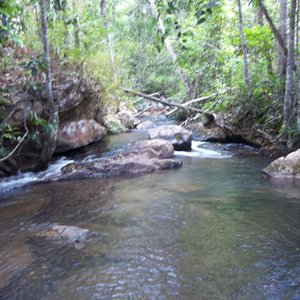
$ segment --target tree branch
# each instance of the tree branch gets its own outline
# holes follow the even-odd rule
[[[214,94],[213,94],[199,98],[194,99],[189,101],[182,104],[182,106],[186,106],[196,103],[203,102],[213,97],[217,96],[217,93],[216,93]],[[166,114],[168,116],[172,114],[178,110],[180,108],[176,108],[172,110]]]
[[[275,26],[272,19],[271,18],[266,8],[262,2],[261,0],[258,0],[258,3],[259,7],[265,16],[265,17],[268,22],[273,33],[278,41],[279,44],[282,50],[285,55],[286,57],[288,53],[286,46],[286,45],[281,35]]]
[[[188,110],[203,114],[209,118],[210,119],[215,118],[214,114],[203,110],[192,107],[186,107],[186,106],[174,103],[166,102],[168,101],[161,100],[152,96],[135,91],[127,88],[122,88],[122,89],[124,92],[132,94],[136,96],[142,97],[146,99],[150,100],[154,102],[160,103],[166,106],[171,106],[186,110]]]
[[[2,162],[6,160],[11,157],[23,142],[28,134],[29,132],[27,129],[25,133],[23,136],[19,141],[17,145],[15,147],[9,154],[4,157],[0,159],[0,162]]]

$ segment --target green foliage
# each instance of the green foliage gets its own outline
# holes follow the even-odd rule
[[[45,63],[43,59],[30,59],[30,60],[23,62],[20,66],[26,70],[28,70],[29,71],[31,76],[34,77],[36,77],[40,71],[45,71]]]
[[[16,0],[1,0],[0,3],[0,44],[5,44],[10,37],[12,40],[16,42],[18,41],[16,33],[16,19],[15,19],[18,15],[20,11],[20,7],[19,6],[16,2]]]
[[[107,122],[107,129],[108,133],[112,134],[116,134],[124,131],[125,129],[120,122],[115,116],[109,116]]]
[[[148,1],[140,0],[123,1],[117,0],[107,0],[105,16],[100,15],[99,0],[76,1],[76,9],[71,5],[71,1],[57,0],[49,0],[47,9],[48,13],[50,46],[54,63],[62,60],[65,66],[77,71],[78,69],[98,83],[102,104],[115,112],[121,101],[126,101],[129,107],[131,99],[124,96],[118,87],[130,87],[148,93],[158,92],[171,100],[179,102],[220,92],[219,101],[213,99],[201,108],[222,112],[251,110],[250,114],[258,126],[266,123],[278,128],[277,120],[282,110],[281,98],[284,90],[284,82],[274,69],[277,53],[277,44],[267,23],[263,26],[257,25],[257,10],[243,2],[244,20],[244,31],[247,43],[251,82],[252,99],[250,104],[243,76],[243,60],[241,44],[238,28],[238,19],[236,3],[231,1],[203,0],[192,1],[178,0],[173,1],[155,0],[159,14],[166,30],[165,34],[158,30],[157,21],[153,16]],[[38,1],[34,0],[29,1],[19,0],[18,4],[22,7],[22,16],[25,30],[20,29],[19,38],[26,47],[42,54],[42,45],[39,37],[40,31],[40,15]],[[39,58],[27,59],[23,66],[33,80],[30,87],[34,90],[40,88],[35,78],[44,71],[43,61]],[[192,90],[189,95],[177,72],[178,67],[182,70],[191,84]],[[177,54],[177,62],[173,62],[164,44],[167,37]],[[47,131],[47,124],[35,117],[31,125],[38,131],[40,127]],[[267,4],[271,15],[277,24],[276,14],[278,10],[274,0]],[[110,131],[115,132],[122,130],[117,122],[111,120]],[[10,67],[11,60],[7,56],[1,62],[3,69]],[[15,13],[9,13],[11,20],[20,14],[15,9]],[[76,31],[80,41],[79,45],[75,45]],[[14,7],[17,2],[11,1]]]
[[[8,124],[3,125],[1,127],[1,137],[4,141],[5,140],[12,142],[17,141],[17,140],[20,135],[20,130],[17,128],[15,128]]]
[[[2,157],[9,153],[9,149],[8,151],[9,147],[8,146],[17,142],[21,137],[21,133],[19,128],[12,127],[11,125],[7,124],[1,124],[0,129],[0,157]]]

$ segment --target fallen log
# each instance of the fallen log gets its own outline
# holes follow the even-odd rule
[[[164,100],[159,99],[155,97],[145,94],[126,88],[122,88],[123,91],[127,93],[132,94],[136,96],[142,97],[151,101],[155,102],[160,103],[166,106],[174,107],[186,110],[195,112],[200,113],[206,116],[206,118],[210,121],[214,121],[215,119],[215,115],[212,113],[207,111],[192,107],[190,107],[175,103],[171,103]]]
[[[182,106],[187,106],[195,103],[204,102],[209,99],[213,97],[217,96],[216,92],[215,94],[213,94],[206,96],[194,99],[189,101],[182,104]],[[174,113],[180,109],[177,107],[175,108],[166,114],[166,116],[168,116]]]
[[[154,106],[155,105],[151,105],[147,107],[141,111],[134,115],[134,117],[137,117],[141,115],[145,112],[149,110],[150,108],[151,110]]]

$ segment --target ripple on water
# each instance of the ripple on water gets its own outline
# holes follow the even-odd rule
[[[188,157],[180,170],[164,171],[130,179],[96,180],[57,182],[25,188],[19,193],[12,193],[6,197],[0,211],[0,251],[3,267],[0,271],[18,265],[19,274],[12,272],[7,280],[0,279],[0,299],[172,299],[300,299],[300,252],[299,217],[300,211],[299,186],[276,187],[261,180],[259,172],[266,162],[260,157],[243,158],[234,156],[219,160],[215,153],[208,152],[207,156]],[[55,223],[88,228],[93,235],[86,240],[82,249],[66,243],[59,243],[36,235],[43,225]],[[19,257],[11,261],[17,254]]]

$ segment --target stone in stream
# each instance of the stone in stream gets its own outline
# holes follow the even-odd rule
[[[106,133],[105,128],[98,123],[94,120],[88,120],[84,119],[82,120],[65,123],[61,126],[60,126],[57,139],[57,144],[55,152],[58,153],[67,151],[79,148],[87,145],[93,142],[100,141],[104,137]]]
[[[54,224],[54,225],[46,230],[37,233],[37,236],[55,240],[59,240],[66,241],[70,243],[80,243],[84,241],[86,239],[89,232],[89,229],[82,228],[75,226],[71,226]]]
[[[121,110],[117,115],[117,116],[121,123],[121,125],[128,129],[132,129],[136,127],[140,122],[140,120],[133,116],[132,113],[126,110]]]
[[[148,120],[147,120],[145,121],[144,121],[139,124],[138,124],[136,128],[140,130],[145,130],[152,129],[156,127],[154,123]]]
[[[281,157],[274,161],[267,167],[262,172],[270,178],[275,179],[300,179],[300,148],[284,157]]]
[[[175,150],[180,151],[187,151],[191,150],[192,134],[192,132],[187,130],[184,128],[180,126],[176,125],[164,125],[150,130],[149,133],[149,139],[163,139],[169,141],[173,146]]]
[[[171,144],[166,141],[158,140],[153,141],[141,141],[131,145],[125,152],[106,160],[97,160],[88,162],[72,163],[62,168],[62,175],[61,179],[66,179],[99,178],[145,174],[159,170],[179,167],[183,164],[181,160],[173,159],[174,151]]]
[[[162,159],[174,157],[174,149],[172,145],[172,144],[165,140],[161,139],[155,139],[153,140],[146,140],[135,142],[132,146],[138,149],[141,149],[150,148],[158,152],[158,157]]]

